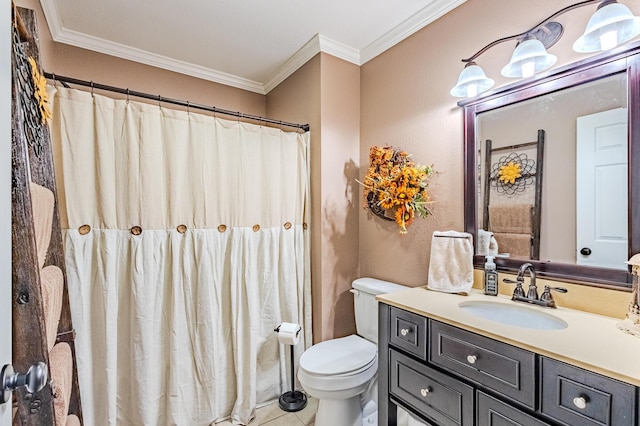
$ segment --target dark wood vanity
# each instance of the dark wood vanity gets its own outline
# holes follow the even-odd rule
[[[430,318],[380,302],[379,307],[379,425],[395,426],[397,406],[410,412],[427,424],[443,426],[455,425],[476,426],[519,425],[525,426],[546,425],[589,426],[593,425],[632,426],[639,423],[640,392],[636,386],[521,348]]]

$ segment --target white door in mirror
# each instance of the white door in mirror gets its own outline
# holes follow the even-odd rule
[[[628,246],[628,215],[627,192],[628,185],[627,128],[627,108],[618,108],[577,118],[576,165],[576,179],[577,185],[576,198],[576,264],[621,269],[626,269]]]

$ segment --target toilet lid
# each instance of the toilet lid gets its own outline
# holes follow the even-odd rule
[[[377,346],[374,344],[356,335],[353,335],[342,338],[334,339],[322,342],[313,346],[302,354],[300,361],[300,367],[310,373],[318,375],[335,375],[348,373],[352,371],[357,370],[371,363],[377,355]]]

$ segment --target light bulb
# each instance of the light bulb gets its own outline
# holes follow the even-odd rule
[[[618,33],[615,29],[604,33],[600,36],[600,50],[608,50],[613,48],[618,45]]]
[[[467,91],[467,97],[475,97],[478,93],[478,88],[477,84],[469,84],[466,89]]]
[[[521,69],[523,79],[524,78],[532,77],[535,73],[535,61],[527,61],[522,64]]]

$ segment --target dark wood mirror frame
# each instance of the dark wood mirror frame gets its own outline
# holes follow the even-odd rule
[[[554,92],[600,79],[617,73],[626,73],[628,96],[628,162],[628,228],[629,232],[628,249],[628,259],[632,255],[640,252],[640,42],[620,47],[612,51],[570,64],[538,76],[534,79],[525,80],[500,88],[480,97],[462,100],[458,104],[464,110],[464,135],[465,169],[464,186],[465,208],[464,215],[465,231],[471,233],[477,239],[478,217],[477,201],[478,142],[476,138],[476,120],[478,114]],[[541,261],[531,261],[537,273],[545,278],[623,290],[631,288],[631,275],[629,271]],[[510,272],[515,272],[522,263],[523,259],[496,258],[498,270]],[[484,256],[475,255],[473,265],[477,268],[483,268]]]

